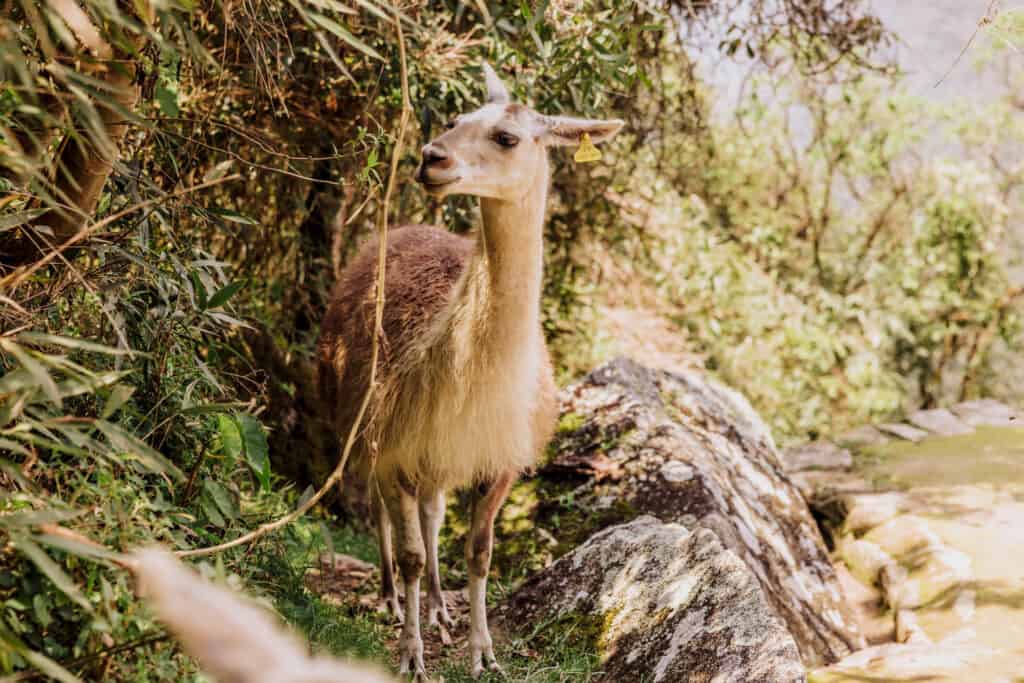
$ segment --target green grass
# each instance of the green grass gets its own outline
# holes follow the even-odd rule
[[[323,532],[329,528],[326,524],[314,518],[307,518],[297,522],[284,533],[281,540],[258,557],[259,570],[254,577],[254,586],[272,599],[278,612],[292,627],[306,638],[316,653],[386,662],[389,657],[386,642],[391,628],[384,617],[352,605],[337,605],[306,589],[304,581],[305,570],[316,565],[318,555],[330,546],[335,552],[347,554],[371,562],[376,562],[376,546],[372,536],[351,527],[331,525],[329,545],[325,540]]]
[[[303,580],[304,571],[315,564],[317,556],[327,548],[323,532],[329,528],[330,542],[335,552],[348,554],[366,561],[377,562],[376,542],[371,532],[344,525],[323,523],[312,517],[296,523],[273,542],[265,544],[255,556],[255,569],[249,581],[251,589],[270,598],[280,614],[296,631],[304,636],[316,653],[375,661],[390,669],[393,665],[388,643],[396,631],[387,616],[369,611],[360,605],[337,605],[306,589]],[[591,680],[599,670],[591,630],[580,620],[563,621],[542,625],[531,632],[512,634],[510,640],[497,639],[496,653],[505,673],[486,673],[480,681],[521,681],[536,683]],[[463,646],[446,651],[441,661],[427,661],[428,669],[447,683],[471,681],[467,649]],[[491,606],[514,588],[498,578],[491,582]]]

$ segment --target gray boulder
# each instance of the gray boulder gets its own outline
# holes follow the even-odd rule
[[[542,503],[533,523],[562,542],[578,526],[570,548],[596,530],[646,514],[694,531],[697,538],[711,538],[699,530],[709,530],[746,565],[758,582],[769,607],[790,632],[806,665],[831,663],[866,644],[844,596],[819,531],[799,491],[785,473],[768,428],[742,396],[700,372],[674,373],[650,370],[621,358],[601,367],[562,393],[562,424],[547,463],[537,473],[541,481],[558,482],[558,490],[540,487]],[[585,522],[567,522],[567,509],[550,500],[572,499],[572,510],[583,510]]]
[[[601,531],[578,548],[532,578],[514,594],[503,611],[519,622],[542,623],[549,620],[588,619],[599,625],[592,635],[602,659],[602,681],[742,681],[752,683],[788,683],[804,680],[805,672],[794,640],[767,602],[757,579],[744,562],[726,548],[710,529],[689,530],[679,524],[666,524],[646,515],[633,521]]]

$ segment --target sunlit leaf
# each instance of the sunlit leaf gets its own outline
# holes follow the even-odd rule
[[[265,491],[269,491],[271,473],[269,455],[269,449],[266,434],[260,422],[254,416],[243,413],[236,416],[245,451],[246,459]]]
[[[96,420],[95,424],[106,437],[114,447],[134,455],[151,471],[169,474],[175,478],[183,480],[185,475],[161,454],[136,436],[126,431],[119,426],[104,420]]]

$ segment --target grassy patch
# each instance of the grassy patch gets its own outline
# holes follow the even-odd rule
[[[389,655],[386,644],[391,628],[384,618],[355,604],[338,605],[323,598],[305,587],[305,571],[316,564],[318,555],[327,549],[328,541],[323,537],[326,530],[330,535],[329,545],[335,552],[347,554],[369,562],[377,562],[375,542],[371,534],[348,526],[329,526],[314,517],[296,523],[283,534],[281,540],[260,555],[254,582],[273,602],[280,615],[308,640],[315,652],[326,654],[387,662]]]
[[[590,681],[600,673],[596,644],[599,640],[602,623],[602,619],[581,615],[573,615],[538,625],[530,632],[516,636],[496,647],[496,655],[503,669],[502,673],[487,672],[480,681],[519,681],[527,683],[552,683]],[[453,652],[441,664],[438,671],[446,683],[469,683],[474,680],[470,675],[466,652]]]

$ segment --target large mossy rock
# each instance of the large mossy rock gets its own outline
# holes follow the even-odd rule
[[[556,538],[566,549],[584,541],[594,531],[644,515],[680,524],[699,538],[708,537],[699,530],[709,530],[748,567],[763,591],[767,604],[790,632],[806,665],[828,664],[864,646],[864,639],[848,606],[817,527],[801,495],[784,472],[768,428],[742,396],[699,372],[674,373],[651,370],[621,358],[601,367],[563,392],[561,424],[547,462],[538,472],[541,502],[533,522]],[[557,501],[572,500],[571,508]]]
[[[688,530],[680,524],[666,524],[646,515],[628,523],[608,528],[527,581],[506,604],[504,612],[513,615],[516,621],[537,624],[553,621],[592,624],[589,635],[602,658],[603,681],[732,681],[786,683],[804,680],[804,668],[792,637],[767,602],[758,581],[749,568],[708,529]]]

